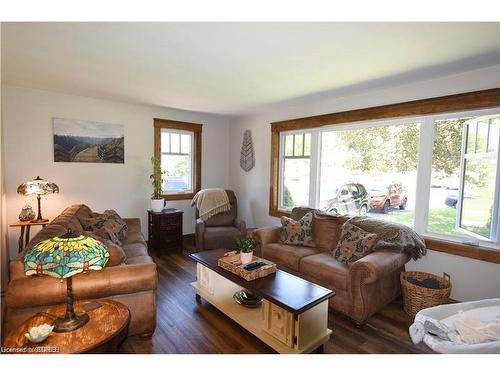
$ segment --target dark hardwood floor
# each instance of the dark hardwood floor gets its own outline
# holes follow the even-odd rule
[[[274,353],[276,352],[272,349],[206,302],[196,303],[190,283],[196,279],[196,263],[184,254],[153,256],[158,267],[159,281],[157,300],[157,328],[152,338],[128,337],[120,348],[122,353]],[[324,345],[324,353],[430,353],[429,349],[423,344],[417,346],[413,345],[408,335],[410,320],[403,311],[400,302],[394,302],[372,317],[364,327],[358,329],[344,316],[330,312],[329,317],[329,326],[333,332],[330,341]]]

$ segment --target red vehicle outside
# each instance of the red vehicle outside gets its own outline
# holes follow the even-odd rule
[[[398,208],[402,210],[406,208],[407,201],[407,197],[405,193],[401,183],[397,182],[394,182],[388,185],[382,184],[368,189],[368,194],[370,209],[380,211],[387,213],[392,208]]]

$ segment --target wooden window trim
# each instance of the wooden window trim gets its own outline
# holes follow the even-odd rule
[[[500,88],[491,89],[445,96],[399,103],[367,108],[281,121],[271,123],[271,164],[269,202],[269,215],[274,217],[289,216],[289,212],[279,209],[279,193],[280,133],[286,131],[311,129],[341,124],[403,117],[428,115],[490,108],[500,106]],[[500,264],[500,251],[493,250],[485,247],[467,245],[454,242],[426,237],[426,242],[429,249],[437,251],[474,259]]]
[[[202,131],[202,124],[155,118],[154,119],[154,154],[155,158],[159,158],[161,155],[161,129],[181,130],[193,132],[194,136],[193,164],[194,168],[193,173],[193,192],[185,193],[181,193],[163,194],[162,197],[168,200],[187,200],[192,199],[197,192],[201,190],[201,171]]]

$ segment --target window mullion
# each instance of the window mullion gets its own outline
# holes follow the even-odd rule
[[[280,134],[279,157],[279,189],[278,200],[279,198],[278,207],[280,208],[284,206],[284,174],[285,154],[286,152],[285,147],[286,143],[285,140],[285,136],[281,135]]]
[[[423,233],[427,232],[428,217],[430,190],[432,171],[432,164],[434,140],[434,118],[431,117],[423,118],[420,123],[420,132],[418,156],[417,179],[414,224],[415,230],[419,233]]]
[[[320,181],[319,183],[320,173],[319,169],[320,167],[320,131],[312,131],[311,134],[310,161],[310,170],[309,193],[309,206],[316,208],[319,206],[319,193]]]

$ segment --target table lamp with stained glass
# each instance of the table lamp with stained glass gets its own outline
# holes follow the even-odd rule
[[[28,252],[24,258],[24,270],[26,275],[46,275],[57,278],[66,279],[67,286],[66,311],[65,316],[57,318],[54,323],[54,332],[67,332],[72,331],[86,324],[90,317],[85,313],[81,315],[76,315],[74,311],[73,301],[72,278],[76,274],[93,270],[101,270],[105,265],[109,258],[109,253],[106,246],[102,242],[87,236],[77,235],[68,230],[67,234],[48,239],[37,244]]]
[[[31,221],[37,223],[43,222],[47,222],[48,219],[42,219],[41,208],[41,195],[53,194],[59,192],[59,188],[56,184],[43,179],[38,176],[34,179],[26,182],[20,185],[17,189],[17,193],[24,195],[37,195],[38,210],[38,214],[37,218]]]

